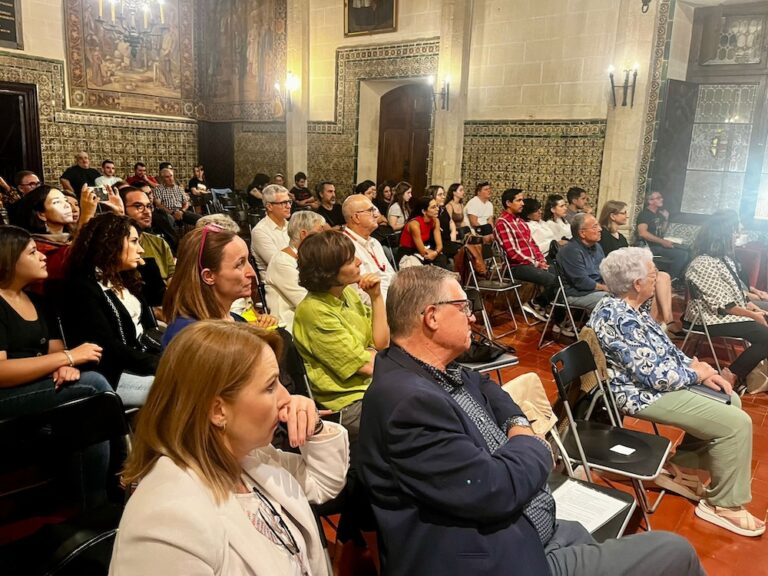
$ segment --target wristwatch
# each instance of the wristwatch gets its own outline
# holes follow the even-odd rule
[[[516,416],[508,419],[509,427],[510,428],[514,426],[529,428],[533,428],[527,418],[523,416]]]

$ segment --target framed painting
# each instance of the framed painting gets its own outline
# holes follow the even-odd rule
[[[345,26],[344,33],[345,37],[392,32],[397,30],[397,6],[398,0],[344,0],[344,22]]]

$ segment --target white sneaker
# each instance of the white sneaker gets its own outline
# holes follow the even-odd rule
[[[546,316],[543,316],[537,308],[541,308],[536,306],[532,302],[528,303],[522,304],[522,308],[526,314],[535,318],[540,321],[545,322],[547,320]]]
[[[553,333],[572,338],[575,338],[575,334],[571,328],[567,325],[565,321],[559,325],[555,323],[552,327]]]

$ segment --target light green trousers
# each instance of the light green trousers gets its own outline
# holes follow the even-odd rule
[[[672,460],[680,466],[708,470],[712,478],[705,497],[709,504],[724,507],[735,507],[745,505],[751,501],[752,420],[742,409],[739,396],[733,393],[730,406],[685,390],[680,390],[663,394],[658,400],[634,415],[640,419],[676,427],[685,431],[685,436]]]

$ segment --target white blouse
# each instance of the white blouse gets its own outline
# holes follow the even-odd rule
[[[558,240],[563,238],[572,239],[571,226],[561,219],[557,220],[553,219],[543,223],[547,225],[551,232]]]
[[[544,256],[547,256],[549,251],[551,242],[558,239],[546,222],[540,220],[536,221],[530,221],[526,222],[531,232],[532,237],[535,242]]]

